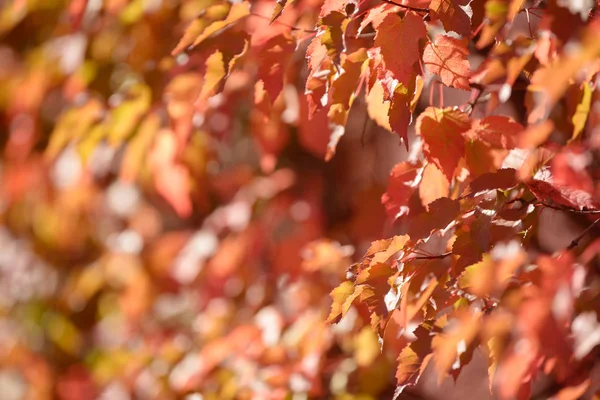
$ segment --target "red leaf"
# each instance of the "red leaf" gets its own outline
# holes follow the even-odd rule
[[[533,179],[526,183],[527,186],[537,199],[542,202],[547,204],[564,207],[568,209],[583,210],[598,210],[598,203],[589,192],[567,186],[557,185],[552,176],[547,169],[542,174],[536,173],[537,179]]]
[[[395,398],[408,386],[415,385],[431,359],[432,355],[430,331],[423,324],[416,329],[414,333],[418,339],[402,350],[398,358],[398,368],[396,372],[396,377],[398,386],[395,393]]]
[[[457,200],[453,200],[446,197],[442,197],[429,204],[429,211],[421,214],[411,221],[409,232],[410,237],[414,240],[426,238],[436,229],[445,229],[460,213],[460,204]]]
[[[473,123],[473,126],[470,132],[468,133],[469,137],[483,141],[495,148],[512,149],[516,146],[517,135],[525,129],[521,124],[506,116],[489,116]]]
[[[462,40],[444,35],[437,35],[435,43],[429,42],[426,47],[423,54],[423,62],[429,71],[439,76],[445,85],[454,87],[458,89],[469,90],[469,85],[470,65],[467,57],[469,53],[466,46],[466,40]]]
[[[395,218],[408,213],[408,204],[410,196],[413,194],[416,186],[415,180],[421,168],[420,164],[412,164],[408,162],[401,162],[394,167],[390,174],[388,187],[386,192],[382,197],[382,201],[389,216]]]
[[[471,23],[470,18],[462,8],[468,6],[471,0],[432,0],[429,7],[434,17],[436,17],[440,19],[446,31],[453,31],[464,37],[470,37],[471,31]]]
[[[551,167],[553,178],[557,185],[570,187],[571,189],[580,190],[590,193],[594,193],[594,181],[586,169],[590,162],[589,155],[584,147],[576,146],[571,146],[564,149],[554,157],[551,162]]]
[[[498,170],[497,172],[482,174],[469,183],[469,192],[473,194],[484,191],[491,190],[500,189],[504,190],[509,189],[517,185],[518,183],[516,176],[516,170],[510,168]]]
[[[155,185],[157,192],[161,194],[171,205],[175,210],[179,216],[184,217],[191,215],[192,209],[191,201],[189,196],[190,190],[190,180],[189,171],[184,167],[175,161],[177,149],[177,140],[173,132],[167,129],[158,132],[154,146],[149,156],[152,169],[155,175]]]
[[[465,158],[466,166],[469,171],[469,174],[474,177],[487,173],[495,172],[501,164],[502,160],[492,150],[489,145],[482,141],[468,141],[465,145]],[[503,156],[501,153],[499,156]]]
[[[380,25],[388,14],[397,13],[400,9],[400,7],[387,3],[382,3],[368,10],[367,13],[361,22],[358,33],[362,32],[370,23],[374,29],[378,29]]]
[[[264,88],[268,94],[270,102],[273,103],[283,88],[285,69],[296,48],[296,42],[290,34],[284,33],[273,37],[257,50],[257,52],[260,62],[258,70],[258,78],[264,81]]]
[[[412,116],[409,108],[410,104],[410,96],[406,88],[402,85],[398,85],[395,90],[392,98],[388,116],[389,118],[389,124],[393,132],[397,133],[401,138],[405,145],[407,152],[408,150],[408,126],[412,120]]]
[[[468,115],[461,111],[452,108],[442,109],[432,107],[428,107],[418,118],[416,124],[416,130],[423,140],[423,148],[426,158],[441,169],[450,182],[454,176],[455,170],[460,160],[465,155],[465,141],[463,134],[470,129],[470,121]]]
[[[349,0],[325,0],[323,5],[320,11],[319,18],[325,17],[329,15],[333,12],[336,11],[341,13],[345,13],[346,7],[352,2]]]
[[[418,15],[408,12],[402,20],[397,14],[388,14],[381,23],[378,28],[374,43],[376,47],[380,47],[386,69],[391,72],[396,79],[407,87],[411,84],[414,68],[420,57],[419,44],[419,39],[425,38],[427,33],[424,22]]]
[[[311,119],[315,112],[323,107],[321,100],[327,93],[328,78],[331,73],[332,64],[327,54],[327,47],[321,43],[320,38],[315,37],[307,48],[306,57],[308,62],[309,72],[309,77],[307,78],[305,91],[309,107],[309,119]]]

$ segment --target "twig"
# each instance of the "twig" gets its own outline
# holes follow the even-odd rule
[[[375,36],[376,34],[376,32],[366,32],[368,33],[354,34],[349,34],[345,36],[346,38],[355,39],[362,39],[371,38]]]
[[[588,233],[600,222],[600,218],[596,220],[591,224],[579,235],[574,239],[572,241],[567,248],[567,250],[573,249],[574,248],[578,245],[580,240]]]
[[[272,22],[273,23],[277,23],[281,25],[285,26],[289,28],[293,31],[301,31],[307,33],[316,33],[317,31],[316,29],[310,30],[294,26],[281,21],[277,19]],[[249,16],[254,16],[268,20],[272,19],[270,17],[252,12],[250,12]]]
[[[466,104],[470,107],[469,114],[469,116],[472,116],[473,113],[477,104],[483,93],[483,90],[480,88],[473,88],[477,91],[475,96],[473,100]]]
[[[452,255],[452,251],[450,251],[438,255],[426,256],[418,256],[411,259],[412,260],[416,260],[414,259],[421,260],[425,260],[442,259],[451,255]]]
[[[544,202],[543,202],[538,203],[538,204],[548,208],[576,214],[591,215],[600,214],[600,210],[591,210],[583,209],[585,210],[580,210],[564,207],[552,205]]]
[[[383,2],[397,6],[405,9],[419,13],[420,12],[429,13],[429,9],[428,8],[424,8],[414,7],[397,3],[391,0],[382,0],[382,2]]]

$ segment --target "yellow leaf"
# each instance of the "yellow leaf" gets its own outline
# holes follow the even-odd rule
[[[49,144],[46,150],[46,157],[53,159],[60,153],[66,145],[73,141],[81,140],[93,126],[94,122],[98,120],[102,115],[103,107],[99,101],[92,99],[82,106],[73,108],[62,114],[51,135]]]
[[[327,323],[337,323],[345,316],[355,299],[359,296],[361,292],[360,287],[356,289],[351,281],[345,281],[332,291],[330,295],[333,300],[332,308],[329,316],[327,319]]]
[[[120,144],[132,134],[142,117],[148,110],[151,104],[151,91],[149,87],[143,84],[134,85],[126,94],[128,98],[111,111],[108,128],[108,139],[110,144],[115,146]]]
[[[573,141],[578,138],[582,131],[584,127],[590,110],[592,91],[589,84],[586,81],[582,86],[581,100],[578,105],[573,115],[571,120],[574,127],[572,136],[569,142]]]
[[[221,81],[225,76],[226,72],[223,60],[223,53],[217,50],[212,54],[210,55],[206,61],[206,72],[204,78],[204,83],[199,97],[199,101],[203,101],[214,95]]]

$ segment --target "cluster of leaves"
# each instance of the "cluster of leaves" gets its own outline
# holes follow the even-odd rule
[[[34,1],[12,0],[0,6],[0,143],[2,150],[0,205],[0,247],[8,249],[0,258],[0,338],[1,381],[15,393],[35,398],[176,398],[195,393],[210,398],[360,397],[377,398],[400,397],[429,370],[441,381],[448,375],[455,379],[477,355],[489,361],[489,393],[502,399],[557,396],[562,399],[591,398],[599,388],[596,344],[600,344],[597,216],[600,212],[598,181],[600,34],[596,2],[551,0],[362,0],[196,1],[114,0]],[[388,132],[405,146],[394,149],[393,166],[384,191],[362,185],[364,136],[375,130]],[[337,244],[345,241],[366,254],[353,261],[351,248]],[[343,150],[355,135],[363,145]],[[367,118],[362,128],[355,117],[362,109]],[[346,208],[351,216],[339,217],[338,208]]]
[[[326,62],[312,68],[307,87],[310,104],[317,110],[321,105],[309,97],[330,99],[329,117],[333,125],[345,122],[336,118],[341,103],[348,108],[348,98],[338,99],[337,83],[347,91],[348,79],[356,82],[358,92],[363,85],[369,108],[386,114],[371,117],[399,135],[408,146],[408,129],[425,80],[472,92],[470,102],[454,107],[428,105],[413,122],[420,149],[393,168],[382,201],[390,217],[397,222],[400,235],[375,243],[349,272],[349,279],[332,292],[334,304],[329,321],[338,322],[355,302],[365,308],[381,341],[401,341],[397,373],[398,396],[406,386],[414,385],[431,361],[441,377],[449,373],[456,379],[477,348],[483,351],[489,361],[490,391],[499,398],[530,398],[532,380],[542,372],[556,381],[560,398],[578,398],[588,391],[595,393],[588,374],[596,354],[582,344],[579,325],[589,311],[597,325],[595,302],[598,277],[591,261],[597,256],[597,240],[582,253],[575,250],[586,232],[592,231],[598,221],[597,150],[596,104],[600,49],[596,40],[600,27],[594,17],[595,3],[568,8],[560,2],[510,1],[419,1],[389,2],[364,8],[362,2],[350,8],[351,2],[326,2],[321,11],[319,32],[307,50],[308,63],[326,53]],[[536,249],[539,232],[539,213],[545,208],[590,216],[588,228],[563,248],[550,255]],[[518,122],[498,111],[501,104],[518,95],[524,111]],[[370,25],[375,35],[366,48],[364,42],[336,41],[336,37],[361,37]],[[526,14],[528,31],[525,35],[514,28],[519,14]],[[469,54],[481,54],[479,66],[470,71]],[[357,21],[355,32],[350,22],[332,25],[331,19]],[[322,85],[313,85],[317,73]],[[540,20],[532,24],[530,15]],[[359,55],[360,68],[354,66]]]

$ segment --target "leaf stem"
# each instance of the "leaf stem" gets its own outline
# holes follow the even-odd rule
[[[567,248],[567,250],[573,249],[574,248],[578,245],[580,240],[588,233],[600,222],[600,218],[596,220],[591,224],[579,235],[574,239],[572,241]]]

